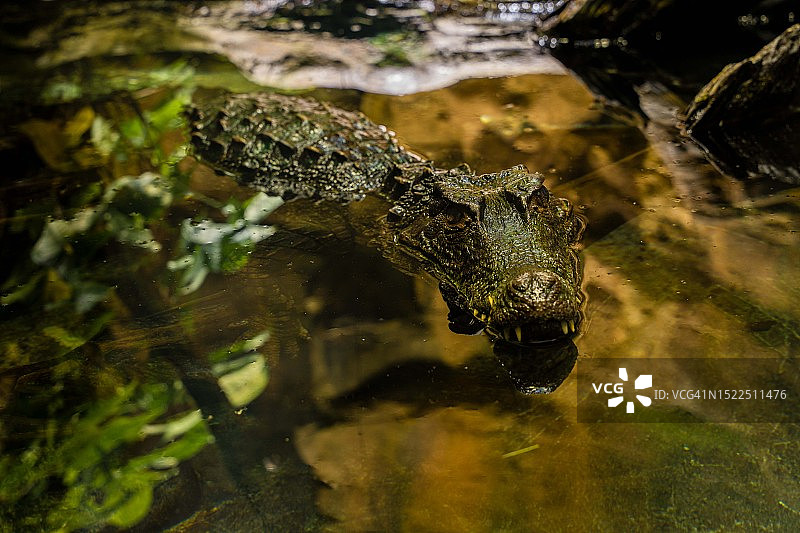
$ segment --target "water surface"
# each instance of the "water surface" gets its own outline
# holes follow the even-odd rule
[[[578,424],[575,373],[550,395],[522,395],[485,337],[456,336],[447,329],[447,310],[432,280],[403,275],[358,239],[337,206],[298,201],[280,205],[210,171],[185,154],[180,113],[198,78],[190,82],[145,87],[10,113],[2,141],[2,333],[0,337],[0,522],[3,530],[100,529],[104,526],[186,530],[464,531],[613,530],[791,530],[800,527],[800,458],[795,424]],[[468,80],[440,90],[401,97],[325,89],[308,94],[363,113],[394,130],[405,145],[445,166],[466,162],[482,173],[522,163],[545,174],[547,187],[570,199],[590,222],[584,241],[586,320],[575,344],[579,360],[603,357],[670,358],[796,358],[800,344],[800,258],[798,193],[766,182],[744,184],[721,175],[664,131],[620,119],[606,112],[577,80],[565,74]]]

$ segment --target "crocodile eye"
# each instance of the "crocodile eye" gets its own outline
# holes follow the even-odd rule
[[[544,187],[540,187],[531,192],[527,202],[529,210],[535,210],[547,207],[549,204],[551,199],[549,191]]]
[[[448,227],[452,229],[460,229],[466,226],[469,219],[468,214],[462,209],[451,205],[444,210],[444,220]]]
[[[566,198],[560,198],[555,201],[559,211],[559,214],[563,217],[568,217],[572,215],[573,209],[571,204]]]

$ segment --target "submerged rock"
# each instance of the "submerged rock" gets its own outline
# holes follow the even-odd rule
[[[405,94],[441,88],[464,79],[540,73],[564,74],[563,66],[531,44],[534,23],[543,16],[494,2],[433,2],[416,0],[340,2],[274,0],[254,2],[119,0],[101,3],[74,3],[54,5],[48,10],[28,10],[15,6],[0,6],[0,30],[5,34],[0,44],[21,58],[3,72],[23,100],[30,92],[31,78],[51,81],[52,73],[71,73],[76,65],[91,59],[94,65],[130,57],[170,57],[186,53],[195,61],[225,58],[248,80],[259,85],[291,89],[315,87],[348,88],[383,94]],[[85,83],[79,82],[76,90],[85,89]]]
[[[726,65],[752,55],[792,24],[794,19],[793,4],[785,0],[757,3],[741,0],[733,0],[724,3],[686,0],[569,0],[561,11],[546,19],[536,29],[535,41],[577,75],[593,92],[607,103],[644,116],[648,116],[639,95],[643,86],[657,87],[658,91],[672,93],[671,99],[688,101]]]
[[[727,66],[699,93],[687,110],[683,126],[684,132],[702,147],[712,161],[724,171],[738,177],[767,177],[795,184],[800,183],[800,152],[796,149],[800,143],[800,26],[795,24],[753,56],[738,63]]]

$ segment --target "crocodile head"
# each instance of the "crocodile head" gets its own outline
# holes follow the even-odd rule
[[[408,191],[400,197],[387,218],[395,233],[395,240],[406,252],[418,258],[439,281],[442,294],[450,309],[450,326],[453,331],[473,334],[484,330],[492,337],[523,345],[550,341],[573,335],[581,319],[582,294],[581,289],[582,267],[575,248],[584,228],[584,220],[573,212],[569,201],[554,196],[544,187],[541,175],[529,172],[523,165],[497,173],[476,175],[464,167],[448,171],[430,171],[427,175],[412,177]]]

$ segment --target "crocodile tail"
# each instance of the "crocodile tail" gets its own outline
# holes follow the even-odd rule
[[[368,192],[384,188],[385,184],[403,165],[419,161],[420,157],[400,147],[391,131],[372,122],[359,112],[346,111],[314,100],[269,93],[252,94],[226,94],[193,103],[186,112],[195,156],[218,172],[231,176],[240,183],[287,199],[295,197],[317,198],[347,202],[361,199]]]

